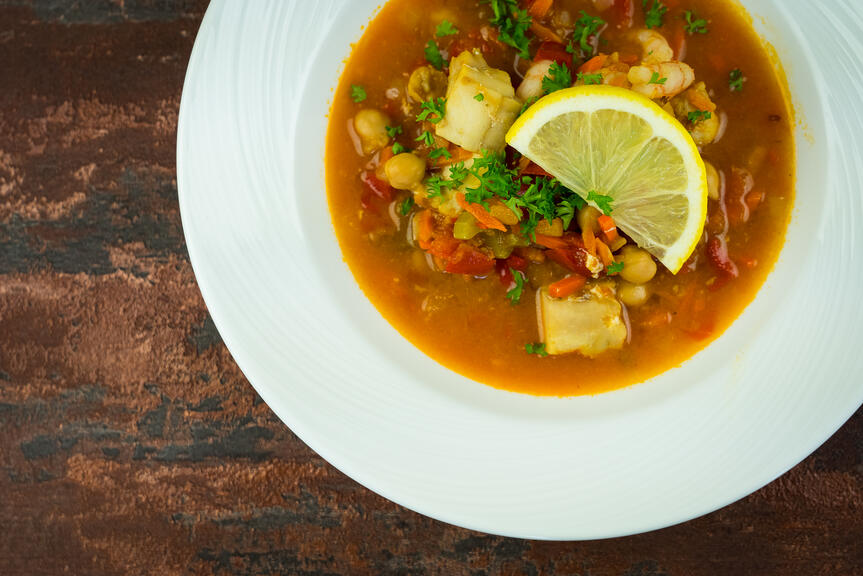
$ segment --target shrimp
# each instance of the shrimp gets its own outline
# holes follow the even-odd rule
[[[525,75],[524,79],[516,91],[516,95],[523,103],[533,98],[537,98],[543,96],[543,88],[542,86],[543,78],[549,75],[550,66],[554,63],[552,60],[540,60],[532,64]]]
[[[652,99],[667,98],[676,96],[691,86],[695,78],[694,70],[685,63],[677,62],[666,62],[659,64],[653,64],[633,67],[629,70],[628,79],[632,84],[632,90]]]
[[[619,54],[616,52],[610,55],[599,54],[596,58],[601,59],[601,64],[588,70],[583,66],[581,71],[587,74],[600,74],[602,78],[602,84],[607,85],[621,87],[629,89],[631,86],[627,76],[630,69],[629,65],[619,60]],[[585,83],[582,77],[576,80],[575,85],[584,85]]]
[[[688,129],[697,145],[702,146],[712,143],[717,137],[720,126],[720,118],[716,111],[716,106],[710,98],[704,82],[699,82],[678,96],[672,99],[670,103],[676,116]],[[689,114],[699,113],[691,118]]]
[[[642,56],[642,63],[646,65],[668,62],[673,59],[674,53],[665,37],[661,34],[653,30],[644,29],[637,32],[633,35],[641,46],[643,51]]]

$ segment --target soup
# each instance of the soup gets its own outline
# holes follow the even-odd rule
[[[751,302],[779,256],[791,213],[795,166],[792,113],[781,78],[743,11],[735,3],[710,0],[635,2],[628,0],[428,1],[390,0],[379,12],[353,50],[334,96],[327,137],[326,176],[330,212],[343,254],[362,290],[388,321],[414,345],[443,365],[481,383],[521,393],[562,396],[600,393],[646,380],[684,362],[720,335]],[[625,224],[627,214],[650,220],[643,229],[675,239],[673,216],[645,204],[626,212],[622,191],[568,187],[567,165],[534,161],[530,151],[510,146],[534,119],[591,98],[601,102],[628,102],[651,123],[684,133],[697,162],[679,196],[706,210],[680,259],[670,263],[672,250]],[[652,170],[638,170],[638,177],[670,187],[667,162],[658,160]],[[549,155],[579,144],[564,133],[558,145],[545,146]],[[620,175],[633,174],[631,160],[621,155]],[[661,158],[685,158],[688,148],[681,146]],[[609,127],[621,139],[630,133],[619,125]],[[571,165],[594,164],[575,154]]]

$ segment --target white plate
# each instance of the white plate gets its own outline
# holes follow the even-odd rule
[[[780,262],[755,302],[721,339],[681,367],[643,384],[594,398],[542,399],[497,391],[452,373],[420,353],[389,326],[364,297],[341,258],[328,213],[323,181],[323,156],[328,107],[346,56],[380,0],[257,0],[253,2],[213,0],[196,40],[183,94],[178,135],[178,179],[182,217],[191,260],[211,315],[234,358],[263,399],[292,430],[333,465],[374,491],[413,510],[453,524],[497,534],[544,539],[591,539],[638,533],[691,519],[735,501],[784,473],[823,443],[863,402],[863,355],[858,348],[863,316],[859,299],[863,280],[860,140],[863,85],[863,4],[856,1],[754,0],[745,2],[760,32],[773,44],[785,64],[801,123],[798,134],[799,175],[795,215]]]

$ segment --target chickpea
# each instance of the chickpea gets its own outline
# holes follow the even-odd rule
[[[708,195],[710,199],[718,201],[720,197],[720,177],[716,168],[709,162],[705,162],[708,188]]]
[[[387,179],[391,186],[397,189],[406,190],[411,190],[421,182],[425,176],[426,166],[425,160],[412,153],[402,153],[391,158],[386,162],[385,169]]]
[[[598,217],[601,216],[601,212],[592,206],[586,206],[580,210],[577,215],[577,222],[581,230],[591,229],[597,235],[600,231],[600,227],[598,223]]]
[[[618,291],[618,295],[621,301],[626,305],[630,307],[637,307],[646,303],[650,296],[648,288],[644,285],[638,285],[623,281],[620,285]]]
[[[370,154],[375,151],[386,146],[389,142],[389,137],[387,133],[386,128],[391,122],[389,117],[381,111],[374,109],[366,109],[359,111],[355,116],[353,122],[355,130],[361,141],[363,150],[365,154]]]
[[[625,246],[620,253],[620,258],[624,265],[623,269],[620,272],[620,276],[628,282],[639,285],[648,283],[653,279],[657,272],[657,266],[651,255],[646,251],[640,248],[633,246]]]

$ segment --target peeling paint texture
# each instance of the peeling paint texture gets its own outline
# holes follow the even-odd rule
[[[185,248],[177,202],[175,152],[177,114],[185,69],[206,4],[205,0],[0,0],[0,545],[0,575],[292,575],[315,576],[412,575],[690,576],[695,575],[863,575],[863,412],[858,412],[825,446],[785,476],[755,494],[707,517],[654,533],[617,540],[582,543],[544,543],[494,537],[459,529],[409,512],[364,489],[326,463],[283,426],[250,387],[225,348],[199,294]]]

